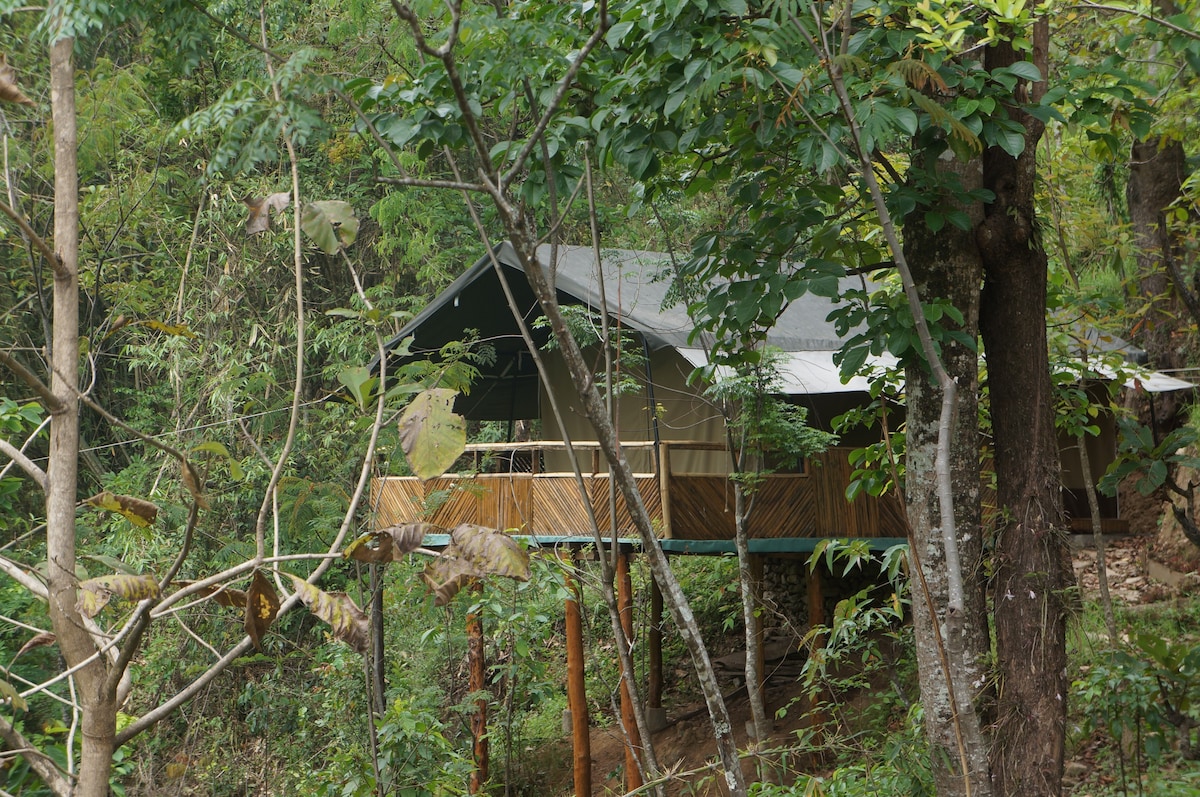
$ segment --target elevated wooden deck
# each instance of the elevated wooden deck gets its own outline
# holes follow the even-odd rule
[[[564,451],[562,443],[482,444],[467,447],[476,472],[467,475],[447,476],[425,482],[413,477],[391,477],[374,480],[371,498],[378,527],[423,520],[448,528],[463,523],[518,530],[527,535],[573,537],[591,534],[586,508],[572,473],[540,471],[546,453]],[[758,489],[749,521],[750,538],[878,537],[905,537],[904,513],[897,497],[845,499],[845,489],[850,477],[849,448],[833,448],[808,460],[804,473],[770,474]],[[725,474],[675,473],[671,466],[671,451],[714,449],[714,444],[663,441],[650,461],[658,463],[657,472],[637,473],[634,479],[661,537],[688,540],[726,540],[734,537],[733,486]],[[609,478],[595,443],[574,444],[583,471],[589,502],[605,537],[611,526]],[[636,537],[625,501],[616,495],[617,537]],[[626,449],[652,449],[652,443],[626,445]]]

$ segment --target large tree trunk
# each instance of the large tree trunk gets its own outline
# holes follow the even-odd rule
[[[995,793],[1028,797],[1061,794],[1067,693],[1064,590],[1066,582],[1059,454],[1055,434],[1046,335],[1046,290],[1047,258],[1038,233],[1034,210],[1036,147],[1044,126],[1014,106],[1007,110],[1026,127],[1025,148],[1016,159],[996,146],[984,152],[984,182],[996,195],[976,233],[986,272],[981,307],[981,327],[986,353],[994,434],[999,528],[994,548],[993,603],[999,683],[993,759]],[[1034,26],[1034,62],[1045,75],[1048,29],[1044,18]],[[1005,42],[987,50],[986,65],[992,70],[1020,59]],[[1036,100],[1044,85],[1034,85],[1027,99]]]
[[[51,386],[58,405],[51,424],[48,480],[46,493],[49,612],[58,645],[68,666],[75,667],[97,652],[96,647],[77,609],[75,530],[79,444],[78,377],[79,366],[78,307],[78,195],[76,157],[77,142],[74,87],[73,38],[61,38],[51,46],[51,100],[54,130],[55,198],[54,247],[60,266],[55,271]],[[76,673],[82,710],[82,748],[76,797],[106,797],[114,743],[116,714],[115,693],[107,688],[107,658],[100,656]]]
[[[1195,292],[1194,270],[1182,261],[1180,248],[1170,235],[1164,211],[1180,197],[1183,181],[1187,173],[1186,157],[1182,143],[1154,138],[1132,144],[1129,177],[1126,194],[1137,257],[1139,294],[1148,305],[1143,321],[1133,339],[1149,354],[1149,364],[1158,371],[1177,369],[1185,364],[1184,337],[1177,334],[1189,312],[1183,298],[1183,291]],[[1159,409],[1163,418],[1170,424],[1178,410],[1180,397],[1168,392],[1159,399]],[[1182,279],[1178,286],[1172,276],[1172,266]]]
[[[938,796],[969,795],[980,797],[990,794],[989,745],[983,733],[978,696],[989,679],[986,670],[990,645],[985,599],[980,511],[979,441],[977,420],[978,358],[976,350],[953,342],[943,347],[943,365],[958,384],[951,448],[955,519],[964,588],[963,614],[960,631],[946,621],[949,592],[935,469],[935,461],[943,393],[922,362],[907,366],[907,479],[905,487],[914,563],[911,594],[921,695]],[[920,211],[905,219],[905,255],[922,299],[948,298],[964,316],[963,331],[973,340],[977,334],[982,267],[972,234],[950,225],[935,233],[927,225]],[[957,173],[965,189],[977,187],[981,181],[981,163],[939,160],[936,169]],[[983,218],[978,204],[964,209],[976,224]]]

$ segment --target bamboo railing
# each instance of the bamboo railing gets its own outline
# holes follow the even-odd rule
[[[425,520],[447,528],[469,523],[549,537],[591,536],[585,502],[589,503],[605,536],[613,529],[612,509],[615,504],[617,536],[636,536],[626,505],[619,494],[611,500],[607,468],[596,442],[574,443],[587,494],[581,497],[573,473],[544,470],[544,463],[566,452],[562,442],[468,445],[461,475],[449,475],[423,482],[414,477],[386,477],[373,480],[371,498],[376,527]],[[894,496],[847,501],[844,493],[850,477],[849,448],[832,448],[807,460],[803,472],[768,474],[755,492],[748,527],[751,538],[836,537],[904,537],[903,508]],[[634,473],[635,483],[661,537],[694,540],[725,540],[734,537],[734,491],[727,474],[678,472],[672,465],[673,452],[724,450],[720,445],[703,442],[624,443],[627,452],[640,451],[652,470]]]

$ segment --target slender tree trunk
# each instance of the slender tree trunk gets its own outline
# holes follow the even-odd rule
[[[993,603],[999,683],[993,759],[994,786],[997,794],[1030,797],[1061,794],[1067,693],[1064,589],[1067,585],[1059,454],[1055,433],[1046,334],[1046,294],[1047,258],[1039,236],[1034,209],[1037,146],[1044,125],[1012,105],[1008,114],[1025,126],[1025,149],[1016,159],[996,146],[984,152],[984,183],[996,195],[976,233],[986,272],[981,307],[981,327],[988,365],[1000,525],[994,548]],[[1034,62],[1045,75],[1049,34],[1044,17],[1033,27]],[[1012,64],[1020,58],[1006,42],[988,49],[985,63],[990,70]],[[1023,99],[1037,100],[1045,84],[1034,84]]]
[[[980,479],[977,413],[978,355],[973,348],[952,342],[943,346],[943,365],[958,385],[950,453],[956,527],[964,588],[962,621],[956,634],[946,615],[949,593],[934,463],[943,392],[921,362],[906,368],[907,401],[906,480],[905,491],[914,557],[911,593],[920,686],[938,796],[969,795],[980,797],[990,794],[989,743],[982,730],[980,698],[988,681],[987,664],[990,647],[982,566],[983,550],[980,522]],[[935,233],[927,225],[922,212],[905,219],[905,253],[921,298],[948,298],[964,316],[963,332],[973,340],[977,334],[982,265],[972,234],[950,224]],[[940,159],[929,167],[942,176],[954,172],[967,190],[982,183],[981,162]],[[981,206],[958,206],[977,223],[983,218]]]
[[[1180,197],[1183,180],[1188,172],[1183,143],[1154,138],[1132,144],[1126,196],[1137,256],[1139,294],[1149,307],[1134,337],[1136,342],[1148,353],[1151,366],[1159,370],[1171,370],[1185,365],[1184,338],[1177,334],[1188,312],[1180,291],[1195,291],[1194,272],[1190,265],[1181,264],[1181,249],[1171,237],[1164,211]],[[1162,395],[1159,407],[1165,420],[1171,424],[1179,408],[1179,399],[1172,392]],[[1178,286],[1170,273],[1174,264],[1184,283]]]
[[[760,587],[756,580],[750,556],[748,537],[748,509],[744,485],[735,484],[735,545],[738,561],[738,568],[745,633],[745,649],[746,655],[744,671],[754,733],[754,741],[760,745],[765,745],[771,731],[771,723],[766,713],[762,674],[760,666],[762,660],[761,637],[757,631]]]
[[[78,196],[76,157],[77,143],[74,86],[73,38],[61,38],[51,45],[51,102],[54,128],[55,198],[54,245],[61,267],[55,272],[51,387],[60,407],[51,422],[47,496],[47,537],[49,612],[59,648],[68,666],[76,666],[97,652],[96,647],[77,609],[75,531],[79,445],[78,374],[79,369]],[[106,797],[114,747],[116,713],[115,696],[106,689],[107,658],[99,657],[76,674],[82,711],[82,748],[75,797]]]

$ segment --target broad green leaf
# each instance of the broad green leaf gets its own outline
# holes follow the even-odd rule
[[[206,441],[196,445],[192,449],[193,452],[204,452],[216,454],[225,460],[229,467],[231,477],[235,480],[240,481],[244,477],[244,473],[238,461],[231,456],[227,448],[221,443],[217,441]]]
[[[423,481],[442,475],[462,453],[466,444],[466,420],[453,412],[453,403],[457,394],[454,390],[437,388],[426,390],[417,395],[403,414],[399,422],[401,445],[411,470]]]
[[[158,508],[155,504],[132,496],[120,495],[108,491],[104,491],[85,500],[86,503],[103,510],[118,513],[127,519],[134,525],[141,528],[148,527],[154,523],[157,517]]]
[[[103,565],[108,568],[118,572],[130,575],[136,575],[137,571],[122,561],[112,556],[101,554],[81,554],[80,558],[96,562]]]
[[[371,394],[378,379],[372,376],[370,369],[362,366],[357,366],[344,369],[337,376],[339,382],[345,387],[361,410],[365,410],[371,398]]]
[[[244,625],[246,632],[259,652],[263,652],[261,639],[277,616],[280,606],[279,598],[270,580],[262,571],[256,569],[246,594]]]
[[[301,227],[305,234],[327,255],[336,255],[341,248],[350,246],[356,240],[359,224],[352,207],[348,202],[337,200],[327,200],[306,204],[302,212],[301,219]]]
[[[80,582],[77,609],[87,617],[94,617],[115,596],[128,601],[138,601],[159,596],[159,587],[156,579],[149,575],[129,575],[121,574],[90,579]]]
[[[313,614],[330,626],[335,637],[345,642],[362,655],[370,648],[370,627],[368,617],[345,593],[327,593],[294,575],[289,575],[297,592]]]

